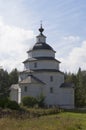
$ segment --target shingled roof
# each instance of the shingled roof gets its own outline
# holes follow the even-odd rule
[[[64,82],[66,83],[62,83],[60,87],[63,88],[74,88],[74,84],[70,82]]]
[[[25,63],[31,61],[44,60],[51,60],[59,62],[57,63],[62,63],[60,61],[52,57],[35,57],[33,58],[34,57],[26,59],[23,63]]]

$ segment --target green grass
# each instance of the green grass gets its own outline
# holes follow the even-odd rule
[[[82,113],[66,112],[61,112],[63,113],[55,114],[56,115],[42,116],[37,118],[25,119],[16,119],[8,117],[9,118],[4,117],[6,118],[1,118],[0,121],[0,130],[86,130],[86,113]]]

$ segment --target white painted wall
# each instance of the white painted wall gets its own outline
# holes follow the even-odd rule
[[[51,85],[58,86],[64,82],[64,74],[63,74],[59,72],[34,72],[34,74],[33,75],[44,82],[44,83],[48,84],[49,87],[50,85],[53,86]],[[53,76],[53,82],[50,81],[50,76]]]
[[[15,101],[20,104],[21,102],[21,88],[14,89],[16,88],[11,88],[10,97],[11,100]]]
[[[36,60],[38,61],[32,61],[24,63],[24,66],[25,70],[36,69],[54,69],[59,70],[59,62],[58,62],[54,60],[38,60],[40,61]],[[34,66],[34,63],[37,63],[37,67]]]
[[[28,57],[53,57],[54,59],[55,55],[55,52],[54,51],[45,49],[46,50],[42,49],[44,50],[40,49],[39,50],[35,50],[28,52]]]
[[[36,42],[39,43],[39,42],[46,43],[46,37],[42,35],[40,35],[36,37]]]
[[[30,96],[37,97],[42,93],[42,85],[40,84],[25,84],[25,85],[21,85],[21,99],[26,96]],[[26,86],[27,86],[27,91],[25,93],[24,88]]]
[[[10,94],[10,99],[14,101],[18,102],[18,89],[13,89],[12,87]]]
[[[55,72],[49,73],[51,72],[47,73],[46,72],[42,74],[40,72],[38,75],[38,72],[35,76],[37,77],[45,83],[46,83],[44,87],[43,88],[43,93],[45,96],[46,97],[45,102],[47,105],[53,105],[60,106],[64,108],[64,107],[67,108],[74,108],[74,89],[72,88],[60,88],[60,86],[64,81],[64,75],[60,73],[53,73]],[[53,77],[53,82],[50,82],[50,78],[51,74]],[[50,93],[50,87],[53,87],[53,93]]]
[[[64,108],[71,109],[69,108],[74,108],[74,92],[73,88],[69,88],[69,90],[67,87],[65,91],[64,88],[60,88],[59,88],[57,92],[56,89],[53,94],[48,93],[45,101],[47,105],[50,105],[48,106],[53,105],[58,106]],[[60,90],[62,89],[62,91]]]
[[[19,88],[18,91],[18,102],[20,105],[21,101],[21,88]]]
[[[74,108],[74,89],[72,88],[59,88],[58,93],[59,100],[58,101],[59,106],[61,107],[71,109],[69,108]]]

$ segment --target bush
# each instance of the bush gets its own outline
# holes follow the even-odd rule
[[[11,101],[9,100],[6,105],[6,107],[13,110],[17,110],[21,108],[20,107],[16,101]]]
[[[20,108],[17,102],[16,101],[12,101],[7,98],[3,98],[1,99],[0,100],[0,107],[5,109],[6,108],[17,110]]]
[[[23,97],[22,100],[22,104],[25,106],[30,107],[34,107],[37,103],[37,99],[33,97],[25,96],[27,97]]]
[[[6,108],[8,101],[9,101],[8,98],[4,98],[0,99],[0,107],[2,108]]]
[[[37,98],[38,106],[40,107],[44,107],[45,104],[44,103],[45,98],[42,94]]]

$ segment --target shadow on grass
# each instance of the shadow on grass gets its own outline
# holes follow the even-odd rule
[[[64,112],[68,112],[79,113],[83,114],[86,113],[86,108],[77,108],[73,109],[64,109]]]

